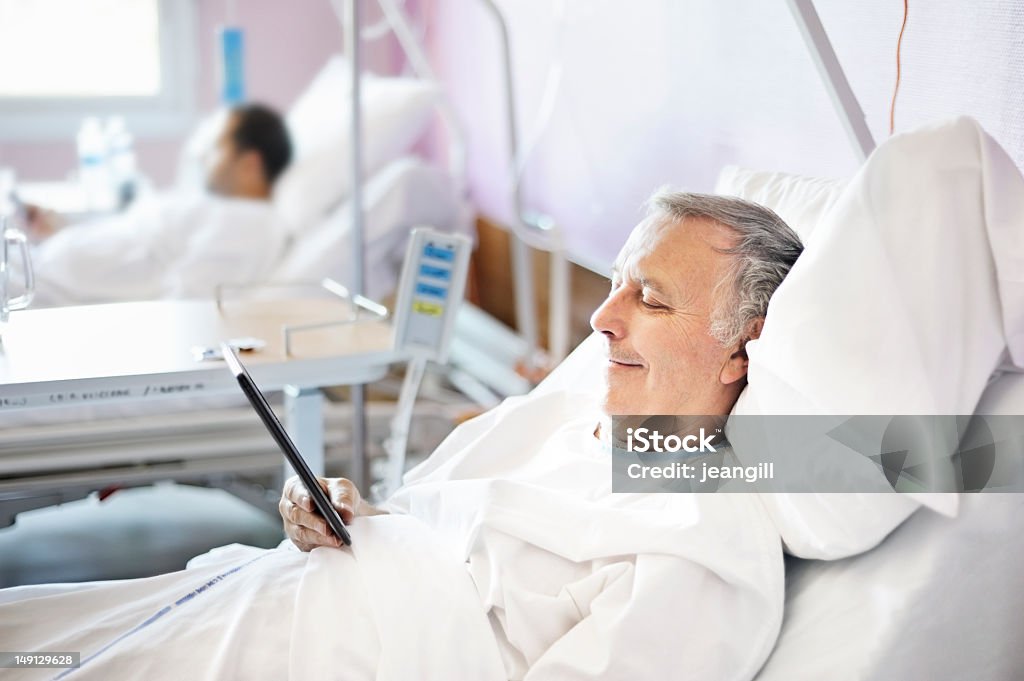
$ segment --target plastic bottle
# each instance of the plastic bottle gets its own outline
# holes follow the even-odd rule
[[[109,210],[113,204],[113,200],[107,163],[107,150],[106,139],[99,120],[94,117],[88,117],[83,122],[77,134],[78,168],[79,181],[86,195],[86,204],[90,211]]]
[[[134,199],[137,193],[137,182],[138,178],[136,159],[133,147],[133,136],[127,131],[123,117],[113,117],[107,120],[105,131],[105,138],[107,153],[107,165],[111,192],[114,198],[114,202],[117,208],[122,209],[129,205]]]

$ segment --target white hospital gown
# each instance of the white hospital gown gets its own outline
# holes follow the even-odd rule
[[[114,302],[168,298],[210,298],[217,283],[266,280],[284,250],[287,232],[269,202],[207,195],[174,193],[142,198],[124,214],[68,226],[34,247],[32,253],[37,292],[33,307]]]
[[[387,503],[393,515],[359,518],[352,524],[353,550],[317,549],[307,555],[285,548],[270,551],[228,546],[192,560],[188,570],[143,580],[0,590],[0,650],[80,650],[88,662],[66,678],[144,678],[441,679],[752,679],[771,650],[782,619],[783,565],[779,539],[755,495],[610,494],[610,457],[592,435],[597,418],[589,400],[563,392],[515,399],[456,430]],[[53,670],[36,670],[14,678],[54,678]]]

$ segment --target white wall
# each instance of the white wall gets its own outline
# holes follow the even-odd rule
[[[754,0],[499,0],[511,23],[524,135],[535,120],[549,66],[560,57],[565,70],[553,117],[528,168],[527,196],[532,206],[547,211],[568,229],[573,250],[609,261],[637,219],[641,202],[658,185],[667,183],[695,190],[710,190],[720,166],[730,163],[823,176],[845,176],[856,170],[855,158],[784,2]],[[972,114],[1024,165],[1024,3],[1013,0],[910,0],[910,16],[903,46],[903,82],[896,113],[897,133],[941,117]],[[508,221],[507,164],[496,28],[478,0],[422,0],[419,9],[427,15],[433,57],[451,89],[470,136],[471,188],[484,213]],[[895,72],[895,47],[904,5],[898,0],[817,0],[816,6],[878,141],[888,136],[888,109]],[[565,6],[563,20],[556,18],[559,4]]]

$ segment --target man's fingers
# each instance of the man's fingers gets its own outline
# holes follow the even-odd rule
[[[319,546],[338,547],[343,545],[342,541],[336,537],[324,518],[317,512],[307,491],[298,478],[294,476],[286,480],[279,506],[279,512],[282,517],[285,533],[296,547],[307,552]],[[360,502],[359,493],[351,482],[342,478],[329,479],[317,478],[318,482],[341,516],[344,522],[350,523],[355,515],[354,509]]]
[[[323,533],[329,533],[319,514],[315,510],[315,506],[307,491],[297,476],[292,476],[286,482],[283,489],[282,500],[279,504],[279,511],[283,517],[301,525],[312,527],[309,523],[294,515],[298,509],[315,518],[323,525]],[[341,516],[345,523],[352,522],[361,501],[359,493],[352,482],[343,478],[326,478],[318,477],[317,481]]]
[[[304,527],[296,527],[294,533],[291,537],[293,541],[302,550],[307,551],[319,546],[337,547],[341,545],[340,541],[333,535],[324,535]]]
[[[279,510],[286,523],[294,526],[306,528],[323,535],[328,535],[329,531],[326,522],[319,514],[307,511],[287,499],[283,499],[279,506]]]
[[[302,551],[309,551],[319,546],[324,546],[341,547],[341,542],[333,535],[324,535],[313,529],[292,523],[285,523],[285,533],[292,542],[296,546]]]
[[[332,504],[339,512],[343,521],[347,524],[353,520],[354,516],[354,510],[360,497],[353,483],[344,478],[334,480],[329,491],[330,497]]]
[[[282,496],[284,498],[292,499],[293,501],[297,499],[297,488],[299,484],[299,480],[297,476],[292,476],[286,480],[283,487]]]
[[[294,475],[287,479],[281,493],[281,500],[278,504],[278,510],[283,518],[288,519],[287,513],[291,510],[292,506],[296,504],[305,509],[305,505],[301,503],[301,498],[305,493],[299,482],[299,478]]]
[[[342,544],[329,529],[325,520],[313,510],[313,504],[306,490],[296,475],[286,480],[279,506],[279,512],[282,517],[285,533],[297,548],[306,553],[319,546],[338,547]],[[327,480],[320,479],[321,485],[327,490]]]
[[[313,511],[313,504],[305,488],[297,476],[292,476],[284,484],[282,497],[289,499],[292,503],[296,504],[307,511]]]

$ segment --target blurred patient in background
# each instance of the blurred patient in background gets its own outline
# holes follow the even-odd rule
[[[203,191],[175,191],[142,197],[124,213],[76,224],[62,225],[60,216],[36,207],[29,207],[29,237],[34,241],[33,260],[36,273],[36,305],[45,306],[169,298],[209,298],[217,283],[265,281],[282,253],[288,231],[275,214],[270,200],[275,183],[292,158],[292,146],[282,116],[260,103],[234,107],[218,120],[218,131],[202,154]]]
[[[206,186],[209,192],[219,196],[258,200],[269,200],[274,183],[287,166],[291,158],[292,150],[285,124],[279,114],[263,105],[251,104],[233,109],[225,119],[220,133],[206,157]]]

